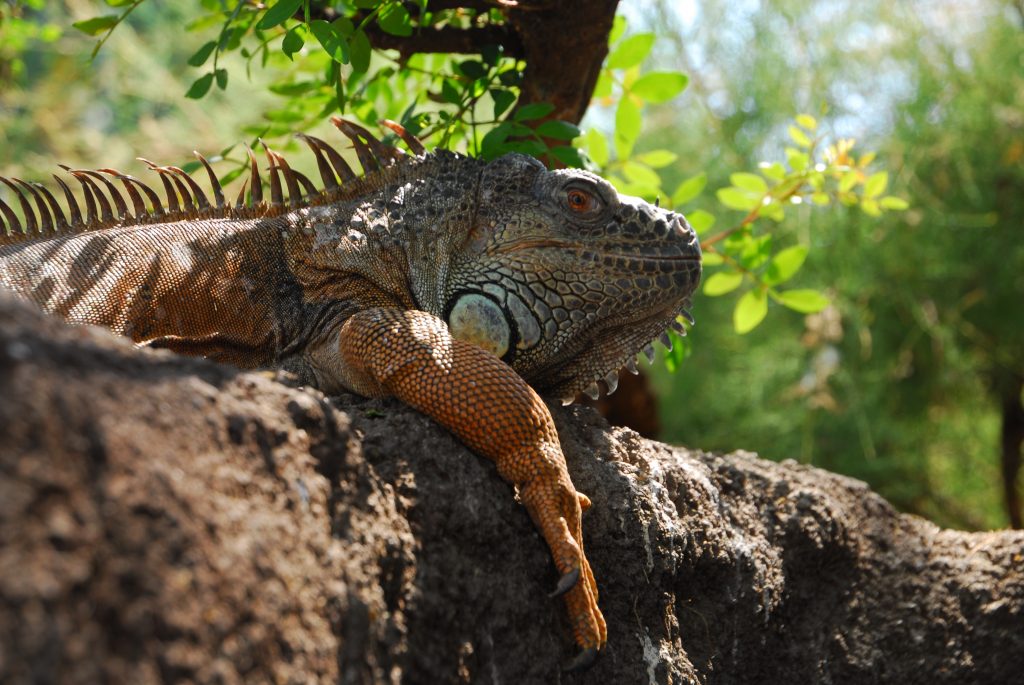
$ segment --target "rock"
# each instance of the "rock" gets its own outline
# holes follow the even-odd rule
[[[898,512],[858,482],[790,462],[776,464],[747,453],[715,455],[661,445],[607,424],[590,409],[552,407],[574,481],[595,503],[584,519],[584,533],[609,627],[609,644],[590,672],[568,675],[559,670],[575,651],[561,605],[546,596],[558,580],[545,546],[492,464],[476,456],[430,420],[397,402],[334,396],[288,386],[286,379],[137,348],[99,329],[69,327],[4,295],[0,300],[0,683],[186,682],[205,683],[774,683],[1010,683],[1024,671],[1024,532],[951,532]]]

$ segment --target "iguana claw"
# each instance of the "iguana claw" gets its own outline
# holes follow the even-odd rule
[[[549,598],[555,598],[564,594],[574,587],[579,579],[581,571],[578,566],[573,569],[562,576],[559,580],[555,590],[549,594]]]
[[[562,670],[566,672],[576,672],[585,670],[592,666],[596,659],[599,651],[596,648],[592,647],[583,650],[566,665]]]

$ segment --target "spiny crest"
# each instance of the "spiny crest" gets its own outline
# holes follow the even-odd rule
[[[263,183],[256,154],[247,146],[249,172],[233,205],[227,203],[221,185],[208,160],[198,152],[194,153],[207,173],[213,193],[212,203],[195,179],[179,167],[158,165],[144,158],[138,158],[159,176],[164,192],[165,203],[159,193],[139,179],[111,168],[88,170],[59,165],[80,184],[85,212],[69,186],[59,176],[53,175],[62,192],[67,206],[67,215],[54,195],[42,184],[0,176],[0,182],[12,191],[20,208],[23,219],[0,196],[0,245],[43,237],[101,229],[116,225],[139,225],[202,218],[255,218],[277,215],[303,205],[328,203],[360,183],[371,183],[387,169],[408,163],[410,157],[402,150],[379,141],[367,129],[338,117],[330,120],[351,142],[362,168],[362,177],[355,172],[336,149],[322,139],[301,133],[295,135],[313,151],[323,185],[321,190],[305,175],[291,167],[284,158],[261,141],[269,169],[269,202],[264,199]],[[427,154],[423,144],[403,127],[385,119],[381,124],[400,136],[417,160]],[[113,180],[121,182],[128,200],[120,192]]]

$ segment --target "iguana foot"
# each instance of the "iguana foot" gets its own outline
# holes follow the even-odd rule
[[[580,568],[576,567],[567,573],[563,574],[559,580],[555,590],[549,594],[549,598],[555,598],[564,594],[574,587],[579,579],[580,575]]]
[[[596,660],[598,653],[596,648],[591,647],[583,650],[567,664],[563,667],[563,671],[568,672],[576,672],[585,670],[591,667]]]

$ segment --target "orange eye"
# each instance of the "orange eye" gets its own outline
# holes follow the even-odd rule
[[[567,202],[570,209],[576,212],[589,212],[597,207],[597,201],[595,197],[588,192],[578,189],[570,189],[566,195]]]

